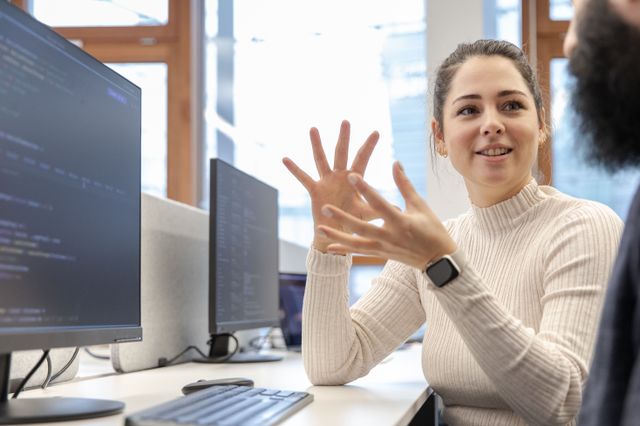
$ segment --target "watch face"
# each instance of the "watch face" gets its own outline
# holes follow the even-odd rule
[[[431,280],[436,286],[440,287],[446,284],[458,276],[458,271],[453,265],[449,259],[445,257],[439,260],[427,268],[427,274]]]

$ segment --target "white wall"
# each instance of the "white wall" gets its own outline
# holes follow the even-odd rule
[[[476,0],[426,0],[427,32],[427,70],[429,78],[428,116],[426,122],[430,130],[430,124],[432,112],[432,88],[436,70],[438,66],[456,47],[461,42],[473,41],[483,37],[483,2]],[[427,201],[439,218],[443,220],[456,216],[468,210],[470,205],[466,189],[461,177],[451,165],[449,160],[440,157],[434,162],[429,148],[429,154],[427,178]]]

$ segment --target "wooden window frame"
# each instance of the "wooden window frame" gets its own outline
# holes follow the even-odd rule
[[[523,0],[523,10],[525,2],[535,1],[536,61],[539,79],[542,90],[544,106],[546,111],[546,121],[551,130],[552,116],[550,73],[552,60],[556,58],[564,58],[563,43],[569,27],[569,20],[558,21],[550,19],[550,0]],[[553,183],[552,168],[553,161],[552,150],[552,138],[540,148],[538,167],[544,177],[543,185]],[[527,14],[527,21],[532,21]]]
[[[67,39],[77,41],[85,51],[103,62],[122,63],[143,63],[158,62],[167,64],[167,197],[171,199],[195,206],[197,202],[197,175],[199,169],[195,153],[199,151],[192,135],[192,84],[191,21],[191,0],[168,0],[169,11],[167,24],[159,26],[93,27],[62,27],[53,29]],[[12,0],[13,4],[26,10],[28,5],[28,0]]]

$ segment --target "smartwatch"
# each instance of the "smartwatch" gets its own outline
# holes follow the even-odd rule
[[[424,272],[431,282],[438,287],[442,287],[460,275],[460,269],[459,267],[450,255],[444,255],[443,257],[427,266]]]

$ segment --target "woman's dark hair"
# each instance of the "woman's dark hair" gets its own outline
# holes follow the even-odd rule
[[[459,44],[455,50],[444,61],[437,70],[434,87],[433,106],[433,115],[440,128],[443,129],[443,110],[445,101],[450,89],[451,83],[458,69],[469,59],[480,56],[498,56],[510,59],[524,79],[534,99],[539,120],[542,121],[542,112],[543,104],[541,92],[534,72],[522,50],[512,43],[505,41],[485,39],[473,42]]]

